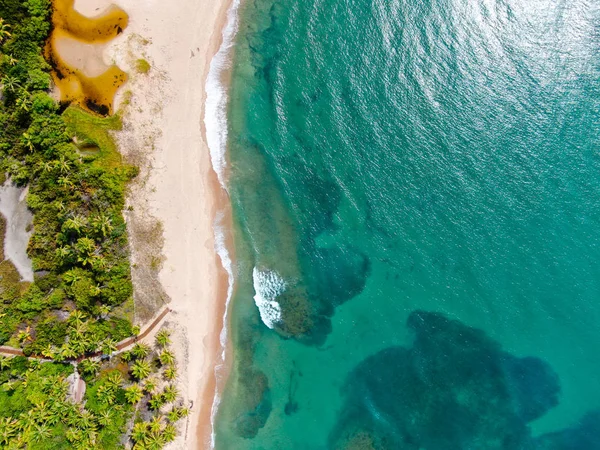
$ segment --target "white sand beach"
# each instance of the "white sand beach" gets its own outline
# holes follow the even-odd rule
[[[90,16],[98,15],[113,2],[129,14],[129,25],[119,37],[107,45],[104,55],[106,65],[114,63],[129,73],[130,79],[118,94],[115,110],[121,109],[125,129],[116,134],[123,155],[141,166],[141,174],[133,185],[127,203],[132,212],[125,213],[129,222],[152,216],[162,224],[162,253],[164,257],[159,278],[163,289],[171,300],[169,306],[173,311],[167,318],[167,325],[174,329],[174,346],[180,366],[180,390],[187,402],[193,402],[192,413],[182,428],[182,434],[169,448],[183,449],[206,448],[210,447],[210,418],[215,386],[214,365],[219,351],[219,338],[227,289],[227,276],[222,269],[214,249],[213,221],[217,205],[223,196],[210,162],[210,156],[202,126],[205,95],[204,88],[210,62],[219,45],[228,5],[228,0],[180,0],[175,3],[156,0],[77,0],[75,6],[81,13]],[[134,265],[134,282],[143,283],[142,262],[147,255],[132,235],[132,257]],[[151,65],[147,74],[136,69],[136,62],[142,58]],[[160,250],[159,241],[153,249]]]

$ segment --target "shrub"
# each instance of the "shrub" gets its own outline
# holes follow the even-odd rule
[[[151,67],[148,61],[144,59],[141,58],[136,61],[136,71],[141,74],[145,74],[149,72],[151,68]]]

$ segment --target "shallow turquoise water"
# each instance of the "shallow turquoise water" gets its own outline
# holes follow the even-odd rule
[[[600,449],[600,263],[600,5],[594,1],[507,0],[386,0],[245,0],[235,51],[229,115],[230,194],[234,208],[237,282],[230,327],[236,361],[216,420],[217,449]]]

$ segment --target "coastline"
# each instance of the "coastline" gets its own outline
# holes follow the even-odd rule
[[[113,2],[130,16],[129,25],[120,36],[108,45],[104,53],[105,61],[114,63],[131,74],[129,82],[117,94],[115,109],[121,111],[124,127],[115,137],[125,158],[139,165],[142,171],[128,193],[126,216],[128,223],[143,222],[154,230],[155,241],[141,247],[130,229],[134,286],[139,287],[146,279],[142,267],[149,256],[155,261],[158,252],[160,286],[155,287],[172,300],[167,304],[173,311],[165,322],[173,331],[174,350],[180,365],[179,389],[186,402],[194,407],[176,440],[166,448],[210,448],[212,411],[219,377],[225,375],[221,338],[227,299],[231,289],[230,278],[215,247],[215,220],[218,214],[225,219],[225,240],[229,242],[229,202],[212,166],[204,127],[205,87],[211,62],[220,47],[230,1],[186,0],[175,9],[163,2],[122,0],[78,0],[74,6],[85,15],[96,15]],[[147,60],[151,68],[148,73],[136,73],[136,61],[140,58]],[[166,301],[161,292],[155,292],[161,302]]]

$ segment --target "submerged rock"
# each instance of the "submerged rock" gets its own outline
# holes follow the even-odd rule
[[[388,449],[442,450],[477,448],[493,450],[523,450],[536,448],[528,426],[529,422],[543,415],[558,403],[559,385],[557,376],[547,363],[537,358],[518,358],[502,350],[499,344],[488,337],[484,332],[438,314],[416,311],[409,316],[408,325],[416,335],[412,348],[390,347],[364,360],[350,373],[343,389],[345,407],[331,438],[333,448],[356,448],[356,442],[365,443],[365,448]]]

